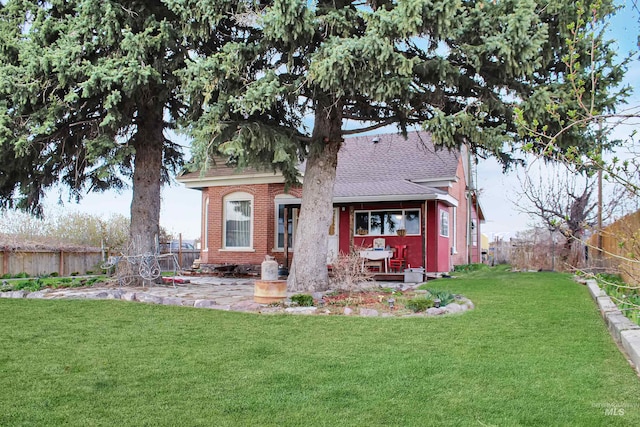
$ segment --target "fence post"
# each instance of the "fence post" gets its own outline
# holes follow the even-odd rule
[[[182,235],[183,234],[179,233],[179,240],[178,259],[178,263],[180,267],[181,269],[182,267]]]
[[[60,250],[60,254],[59,271],[59,276],[64,276],[64,251],[62,250]]]
[[[9,273],[9,253],[8,248],[6,245],[3,249],[3,275]]]

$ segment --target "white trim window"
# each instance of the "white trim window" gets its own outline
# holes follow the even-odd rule
[[[440,209],[440,225],[439,230],[440,236],[445,237],[449,237],[449,212],[448,210]]]
[[[238,192],[225,196],[223,204],[223,247],[226,249],[239,250],[252,249],[253,233],[253,196],[247,193]]]
[[[453,254],[457,254],[457,219],[458,221],[457,214],[457,209],[454,205],[454,207],[452,207],[452,215],[451,228],[452,240],[451,238],[452,244],[452,252]]]
[[[383,210],[361,211],[355,211],[354,216],[354,231],[356,235],[387,236],[396,235],[399,229],[404,229],[407,235],[412,235],[416,236],[421,234],[420,209],[400,209],[398,210]]]

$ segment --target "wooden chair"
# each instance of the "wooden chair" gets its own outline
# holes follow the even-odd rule
[[[393,257],[389,261],[389,270],[394,271],[402,272],[407,265],[407,261],[408,249],[407,245],[396,245]]]

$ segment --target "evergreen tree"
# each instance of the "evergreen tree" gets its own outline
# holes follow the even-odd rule
[[[393,124],[403,133],[411,126],[421,126],[430,131],[438,145],[455,148],[464,142],[480,155],[495,154],[505,165],[514,160],[515,149],[522,143],[537,144],[537,139],[517,133],[514,108],[519,106],[526,120],[545,119],[547,99],[567,89],[561,84],[567,70],[564,62],[571,23],[577,20],[581,10],[591,8],[591,2],[514,0],[500,1],[401,0],[350,1],[346,0],[273,0],[233,2],[238,10],[234,18],[245,26],[233,34],[234,42],[214,54],[197,58],[188,67],[187,97],[204,99],[204,109],[194,112],[200,116],[190,124],[197,162],[205,166],[210,155],[221,152],[231,156],[240,166],[257,165],[282,171],[291,184],[297,180],[295,165],[306,158],[302,203],[294,249],[295,255],[289,279],[290,291],[324,289],[328,286],[326,263],[327,233],[332,217],[332,198],[338,152],[344,136]],[[206,23],[210,5],[199,1],[175,0],[184,19]],[[569,130],[558,139],[559,148],[592,143],[582,132]],[[603,17],[613,10],[610,1],[598,2]],[[598,45],[599,55],[611,55],[610,45]],[[313,122],[309,129],[305,125],[309,118]],[[610,85],[611,80],[598,82]]]
[[[133,193],[130,234],[135,253],[155,252],[155,240],[159,233],[160,193],[162,184],[168,181],[170,174],[184,163],[180,147],[168,138],[166,131],[173,129],[184,107],[177,97],[180,82],[174,73],[185,66],[185,58],[192,52],[211,47],[216,40],[209,36],[206,44],[196,37],[183,38],[179,18],[160,0],[134,1],[94,0],[9,0],[0,6],[0,208],[16,207],[38,214],[42,214],[41,199],[47,189],[59,184],[69,188],[73,197],[80,198],[85,191],[100,191],[125,187],[127,178],[132,178]]]

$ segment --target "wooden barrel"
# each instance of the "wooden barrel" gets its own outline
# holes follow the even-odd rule
[[[254,300],[256,303],[267,304],[283,301],[287,296],[286,292],[287,288],[287,280],[256,280],[254,288]]]

